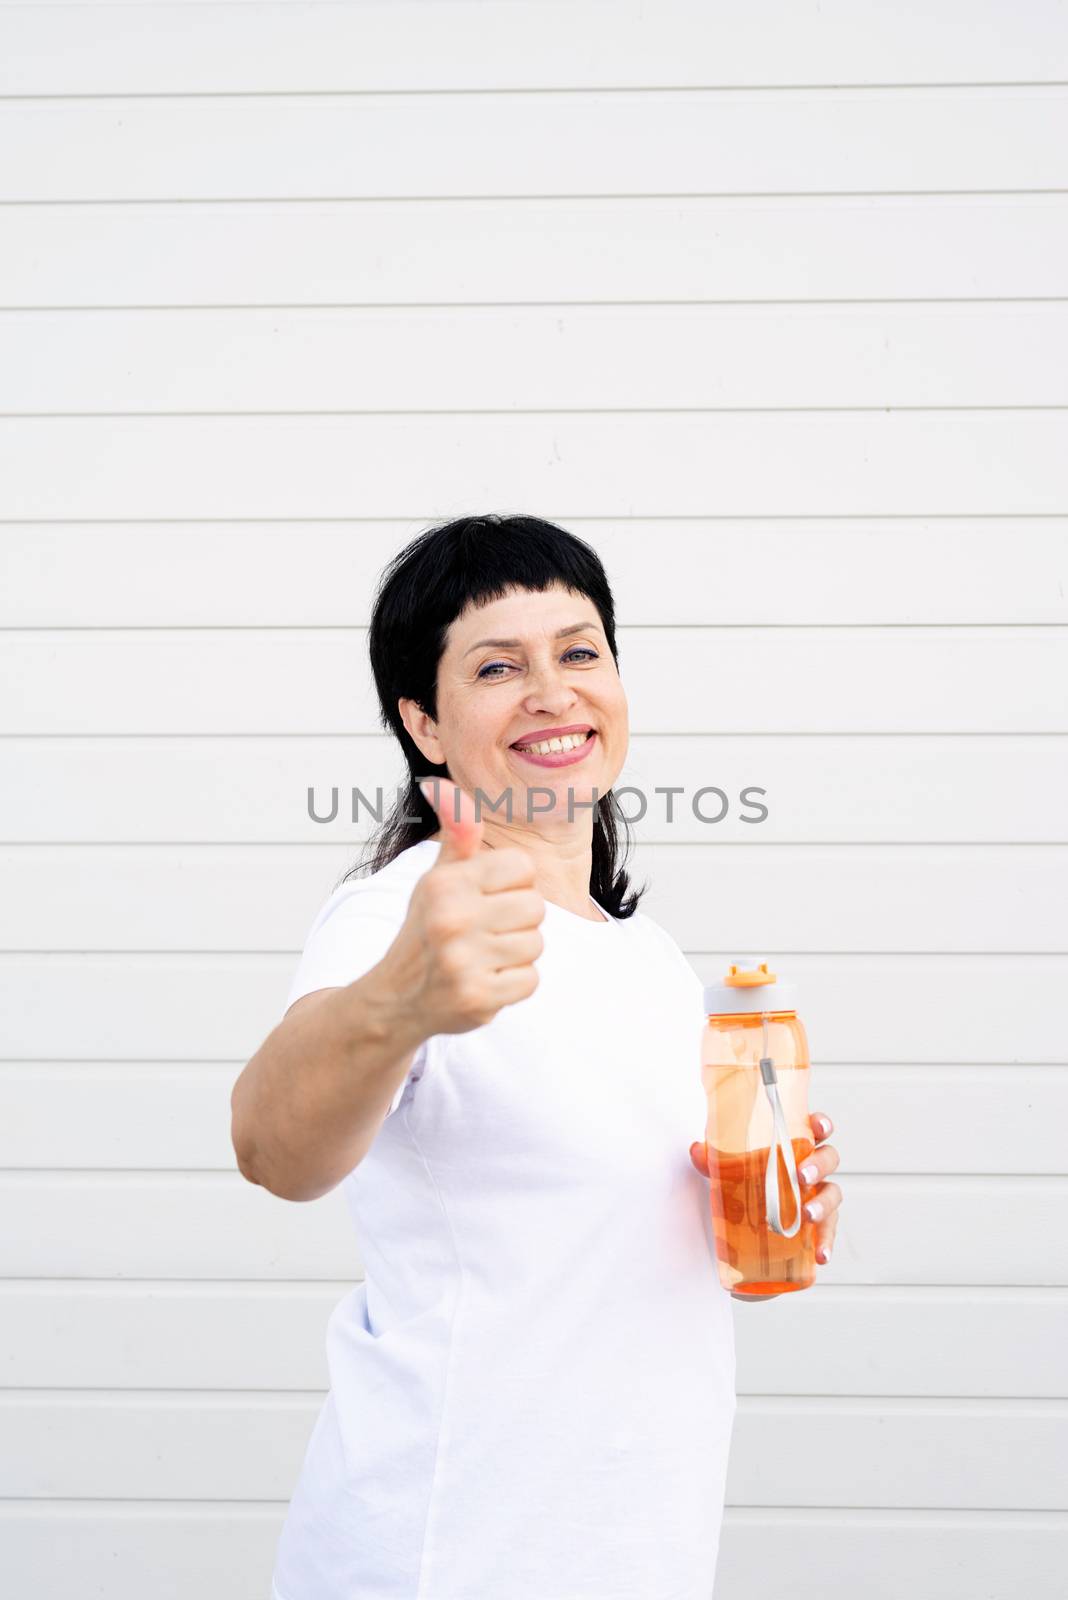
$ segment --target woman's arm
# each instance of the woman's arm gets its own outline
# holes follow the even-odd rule
[[[539,983],[535,962],[544,947],[538,926],[545,916],[544,900],[535,887],[534,861],[526,850],[511,847],[480,852],[481,824],[473,819],[473,801],[463,795],[462,815],[452,819],[441,814],[443,841],[434,866],[415,883],[402,927],[381,961],[350,985],[315,990],[294,1003],[241,1073],[231,1094],[232,1141],[242,1175],[287,1200],[314,1200],[336,1186],[366,1155],[421,1043],[435,1035],[466,1032],[486,1024],[503,1007],[529,997]]]
[[[317,990],[297,1000],[244,1068],[231,1093],[231,1137],[240,1170],[245,1178],[286,1200],[314,1200],[329,1191],[362,1160],[385,1119],[392,1098],[405,1077],[424,1034],[413,1011],[399,1004],[387,959],[352,984]]]

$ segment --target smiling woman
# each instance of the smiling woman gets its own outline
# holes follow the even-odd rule
[[[356,1224],[367,1276],[335,1309],[326,1332],[330,1387],[310,1440],[275,1558],[274,1600],[418,1600],[652,1600],[705,1600],[712,1586],[736,1398],[732,1303],[716,1272],[707,1180],[689,1154],[707,1113],[700,1073],[702,984],[671,936],[641,911],[623,864],[628,838],[611,789],[628,752],[627,702],[618,668],[611,589],[596,553],[569,533],[539,519],[482,517],[428,529],[394,559],[379,585],[368,639],[383,721],[398,737],[410,778],[362,864],[338,884],[312,923],[282,1021],[235,1086],[235,1140],[246,1176],[289,1198],[313,1198],[342,1181]]]
[[[408,767],[408,788],[372,845],[369,868],[377,872],[406,847],[436,833],[439,820],[418,786],[420,777],[449,778],[478,801],[490,844],[517,842],[537,852],[539,868],[566,903],[586,916],[591,892],[614,917],[629,918],[643,893],[632,891],[622,861],[629,843],[626,822],[611,790],[625,759],[629,735],[627,704],[618,668],[613,595],[599,557],[584,541],[536,517],[468,518],[427,531],[394,558],[380,581],[369,634],[369,651],[384,724],[397,736]],[[592,736],[576,751],[520,748],[587,729]],[[502,794],[503,826],[492,804]],[[567,780],[547,776],[564,769]]]

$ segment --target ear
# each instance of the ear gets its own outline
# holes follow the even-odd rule
[[[409,698],[400,698],[397,702],[398,711],[406,730],[421,753],[432,765],[446,765],[446,759],[443,747],[437,735],[436,724],[415,701]]]

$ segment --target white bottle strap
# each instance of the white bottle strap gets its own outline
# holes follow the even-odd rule
[[[785,1118],[779,1094],[777,1077],[771,1056],[763,1056],[759,1063],[762,1077],[772,1110],[773,1128],[765,1174],[765,1203],[768,1226],[783,1237],[792,1237],[798,1232],[801,1222],[800,1190],[793,1147],[789,1137]],[[794,1202],[794,1221],[791,1227],[783,1227],[781,1214],[778,1153],[781,1148]],[[765,1044],[767,1035],[767,1018],[765,1014],[764,1021]]]

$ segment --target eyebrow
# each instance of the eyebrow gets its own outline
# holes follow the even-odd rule
[[[523,641],[515,639],[491,638],[482,640],[472,646],[464,653],[464,657],[477,649],[489,646],[497,648],[520,648]],[[553,637],[557,639],[563,638],[583,631],[597,628],[598,624],[588,619],[557,631]]]

